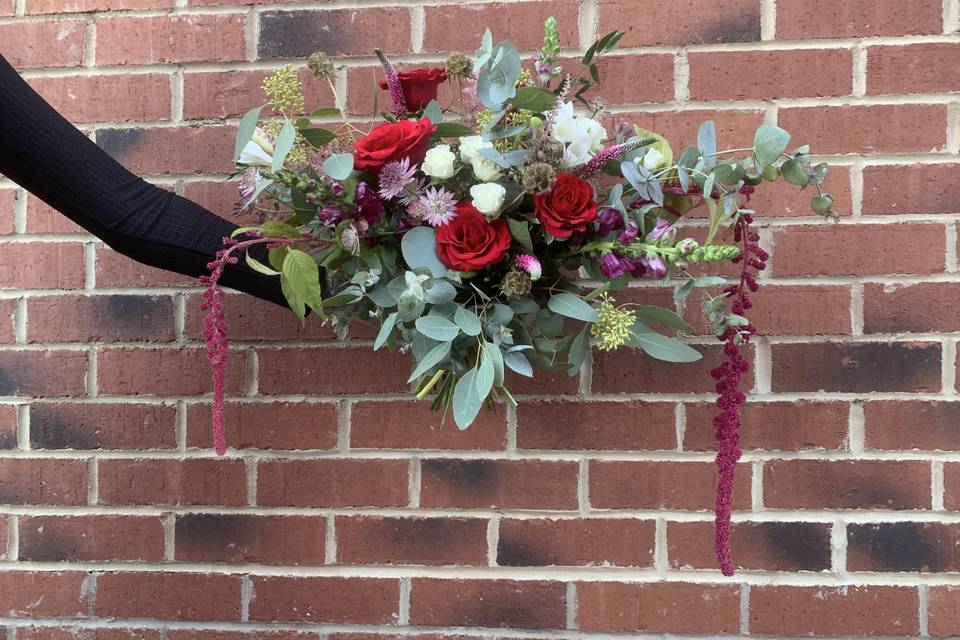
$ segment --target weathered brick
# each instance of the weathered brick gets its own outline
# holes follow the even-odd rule
[[[83,246],[78,243],[16,242],[3,244],[2,249],[6,263],[0,278],[0,289],[80,289],[84,285]]]
[[[87,461],[72,460],[12,458],[0,460],[0,504],[15,505],[44,505],[81,506],[87,504]]]
[[[637,584],[606,582],[578,582],[576,586],[577,599],[576,620],[578,630],[608,632],[643,631],[654,633],[686,633],[699,634],[736,633],[739,628],[739,587],[735,585],[713,585],[672,582]]]
[[[237,575],[150,572],[146,573],[129,572],[125,573],[105,573],[97,577],[97,593],[94,613],[101,617],[187,621],[240,621],[241,577]]]
[[[928,590],[928,615],[929,635],[936,637],[954,637],[960,633],[960,587],[954,586],[931,586]]]
[[[655,526],[653,520],[596,519],[504,519],[500,521],[496,563],[501,566],[651,566],[653,562]]]
[[[677,448],[674,407],[669,403],[623,402],[542,402],[526,401],[517,408],[517,447],[523,449],[554,450],[644,450],[673,449]]]
[[[322,460],[274,460],[261,462],[258,467],[258,481],[257,504],[264,506],[290,506],[303,507],[404,506],[409,503],[407,479],[408,463],[404,460],[346,459],[326,459]]]
[[[695,349],[704,355],[697,363],[669,363],[651,358],[640,350],[631,348],[608,352],[594,351],[592,390],[596,393],[612,394],[617,393],[670,393],[713,392],[715,383],[709,372],[723,361],[722,347],[711,345],[694,345]],[[750,389],[753,385],[753,372],[744,375],[743,388]],[[752,350],[748,348],[743,351],[748,361],[752,360]]]
[[[749,402],[741,407],[742,425],[740,429],[741,447],[746,450],[793,451],[818,450],[837,450],[846,448],[849,408],[844,402],[820,402],[800,401],[796,402]],[[718,410],[714,403],[685,404],[686,422],[684,434],[684,451],[716,451],[716,445],[712,421]]]
[[[205,563],[304,565],[320,565],[325,560],[326,517],[225,515],[217,514],[187,514],[177,516],[175,527],[175,561]]]
[[[898,392],[935,392],[941,389],[941,347],[940,343],[906,342],[902,343],[807,343],[774,345],[772,349],[773,368],[772,389],[777,392],[786,391],[871,392],[876,391]]]
[[[86,352],[61,350],[49,351],[34,351],[0,351],[0,395],[9,396],[43,396],[47,397],[80,396],[85,394],[85,381],[88,358]]]
[[[52,403],[34,402],[29,407],[31,448],[39,449],[173,449],[176,445],[175,416],[177,410],[171,405],[120,403]]]
[[[960,164],[913,164],[909,165],[882,165],[865,167],[863,171],[863,214],[948,214],[960,212],[960,182],[956,178],[960,173]]]
[[[865,432],[865,444],[868,449],[891,450],[940,450],[953,451],[960,450],[960,443],[956,436],[956,426],[960,420],[960,402],[922,401],[871,401],[864,404]]]
[[[746,313],[750,320],[758,329],[758,335],[775,336],[824,335],[848,335],[851,331],[851,289],[846,285],[777,285],[765,286],[757,295],[750,297],[753,305]],[[688,317],[700,335],[715,335],[712,326],[700,310],[710,294],[702,293],[691,296],[688,302]],[[810,314],[811,308],[816,308],[818,313]]]
[[[726,4],[723,12],[719,13],[711,5],[695,0],[653,0],[644,4],[643,11],[637,11],[634,0],[599,0],[597,7],[599,14],[599,26],[598,33],[603,34],[616,30],[627,32],[619,44],[624,47],[651,45],[677,45],[711,43],[751,42],[760,40],[761,32],[760,2],[756,0],[733,0]]]
[[[852,67],[852,52],[848,49],[823,49],[712,52],[708,53],[692,53],[687,57],[690,71],[689,90],[691,99],[706,101],[819,97],[849,95],[852,91],[853,78]],[[807,135],[802,131],[795,131],[795,136]],[[772,69],[776,69],[776,73],[765,73]]]
[[[960,464],[954,463],[948,463],[944,465],[944,500],[945,508],[951,510],[960,510]]]
[[[522,509],[575,509],[577,505],[577,463],[563,461],[513,460],[469,460],[435,459],[421,462],[421,505],[427,507]]]
[[[117,394],[128,395],[201,395],[212,392],[209,365],[203,349],[105,349],[98,354],[98,382],[100,393],[107,395]],[[240,394],[245,385],[246,375],[246,355],[235,351],[228,360],[229,364],[226,376],[226,392],[232,394]]]
[[[960,45],[952,43],[924,43],[902,46],[876,46],[867,48],[867,94],[879,94],[951,93],[955,91],[960,81],[960,67],[955,63],[960,57]]]
[[[945,282],[886,284],[866,283],[863,288],[864,296],[863,308],[864,332],[869,333],[936,332],[952,332],[960,330],[960,322],[957,318],[960,311],[960,284]]]
[[[358,402],[352,406],[350,435],[352,448],[425,449],[456,450],[503,450],[506,445],[506,411],[500,404],[493,410],[482,411],[468,430],[455,429],[448,418],[446,425],[441,425],[442,413],[431,411],[428,403],[413,401],[397,401],[393,402]]]
[[[0,575],[0,615],[7,617],[42,618],[51,617],[84,617],[88,615],[89,605],[89,596],[85,587],[87,576],[85,572],[19,571],[2,571]]]
[[[815,194],[809,189],[801,190],[782,179],[774,183],[765,183],[751,196],[749,207],[754,210],[759,218],[772,217],[811,217],[815,215],[809,203]],[[825,181],[821,186],[824,192],[830,194],[834,199],[834,209],[838,216],[849,216],[852,210],[850,167],[833,165],[828,167],[828,172]],[[697,210],[691,213],[698,217],[706,217],[708,212]],[[805,141],[804,132],[793,132],[801,141]]]
[[[105,505],[173,505],[196,506],[201,505],[238,506],[247,505],[247,491],[244,464],[239,460],[189,459],[184,460],[162,459],[106,459],[99,462],[99,503]]]
[[[953,524],[922,522],[898,522],[890,523],[847,524],[847,569],[851,571],[914,572],[956,572],[960,566],[956,550],[960,543],[960,526]]]
[[[237,61],[246,59],[245,38],[245,16],[241,14],[192,14],[176,16],[137,17],[109,17],[96,20],[97,40],[96,58],[99,65],[126,65],[164,63]]]
[[[363,8],[286,11],[280,10],[260,13],[258,56],[262,59],[289,58],[303,58],[318,50],[334,55],[371,55],[375,45],[387,54],[408,52],[410,47],[411,17],[408,8]]]
[[[432,518],[412,517],[408,518],[371,516],[367,517],[338,517],[335,524],[337,535],[337,563],[353,564],[444,565],[472,565],[479,566],[487,564],[487,520],[478,518],[454,518],[440,517]]]
[[[566,611],[566,584],[559,582],[499,580],[450,580],[423,578],[414,578],[411,586],[410,621],[411,625],[481,627],[535,629],[564,628]]]
[[[170,119],[171,99],[170,79],[167,75],[154,74],[118,75],[113,74],[98,76],[80,76],[53,78],[42,77],[31,80],[30,84],[48,103],[73,123],[155,121]]]
[[[18,191],[11,188],[0,188],[0,235],[8,235],[14,232],[14,219],[15,209],[18,199]]]
[[[91,516],[22,516],[19,521],[19,558],[26,561],[47,562],[69,561],[74,562],[121,561],[161,562],[164,556],[164,532],[160,517],[138,517],[105,515]]]
[[[774,509],[886,509],[890,510],[929,509],[931,505],[929,463],[921,461],[853,460],[847,461],[775,460],[764,464],[764,507]]]
[[[484,31],[489,27],[495,38],[495,42],[508,41],[520,51],[538,49],[542,44],[542,29],[538,28],[546,18],[552,16],[556,18],[561,45],[565,48],[577,48],[579,44],[578,15],[578,4],[559,0],[538,0],[525,3],[503,2],[476,4],[466,2],[455,4],[425,7],[425,21],[423,46],[426,51],[457,51],[472,50],[479,46]]]
[[[240,117],[251,109],[261,105],[264,100],[261,88],[262,81],[271,73],[267,71],[216,71],[214,72],[184,73],[184,106],[183,115],[185,119],[230,118]],[[299,71],[306,105],[308,110],[323,106],[334,106],[334,100],[327,83],[315,80],[309,70],[305,68]]]
[[[781,39],[830,38],[841,38],[875,36],[899,36],[911,34],[938,34],[942,32],[941,3],[937,0],[904,0],[896,3],[876,2],[863,3],[857,0],[780,0],[777,5],[776,38]]]
[[[30,0],[26,7],[28,14],[42,14],[75,13],[102,11],[117,11],[141,9],[164,9],[174,7],[173,0]]]
[[[315,393],[320,390],[326,395],[353,394],[402,393],[408,391],[407,379],[410,371],[410,359],[407,354],[383,352],[374,352],[367,346],[362,347],[267,350],[259,350],[260,370],[260,392],[267,395],[276,394]]]
[[[608,133],[615,131],[615,126],[621,123],[636,125],[664,136],[678,153],[686,146],[696,146],[697,132],[701,124],[708,120],[713,120],[716,125],[720,148],[738,148],[752,145],[756,129],[763,123],[764,111],[753,109],[724,109],[722,110],[693,110],[617,113],[602,119]]]
[[[697,462],[645,462],[591,461],[589,469],[589,501],[592,508],[607,509],[640,509],[701,510],[712,509],[715,501],[716,469],[713,463]],[[734,492],[734,510],[748,509],[750,505],[750,469],[748,464],[740,464],[737,470]]]
[[[225,427],[228,446],[234,449],[292,450],[329,450],[337,445],[338,420],[336,406],[332,404],[305,402],[275,403],[260,403],[228,402],[225,406]],[[211,406],[206,404],[191,404],[187,410],[187,447],[208,448],[212,446],[211,431],[212,417]]]
[[[171,342],[175,337],[173,298],[166,296],[110,295],[106,296],[71,296],[30,298],[27,304],[28,327],[27,334],[28,342]],[[70,309],[69,315],[61,314],[62,309]]]
[[[789,522],[738,522],[733,524],[731,537],[732,555],[737,569],[771,571],[823,571],[831,568],[831,525],[823,523]],[[670,567],[675,568],[715,569],[716,565],[713,530],[714,525],[710,522],[669,522],[667,526],[668,556]]]
[[[80,66],[83,62],[85,47],[85,24],[81,21],[46,21],[44,22],[22,22],[0,25],[0,42],[4,42],[4,56],[11,65],[17,69],[55,67],[71,67]]]
[[[14,405],[0,405],[0,449],[14,449],[18,448],[17,436],[18,428],[18,408]]]
[[[258,596],[250,603],[250,621],[286,621],[320,623],[368,624],[386,624],[394,622],[399,609],[399,580],[392,579],[321,577],[263,577],[253,576],[253,590]]]
[[[197,286],[197,279],[152,267],[139,263],[124,255],[116,252],[104,246],[99,246],[96,252],[96,285],[100,288],[157,286]]]
[[[43,201],[31,194],[27,196],[27,210],[26,233],[53,234],[87,234],[86,230],[81,227]]]
[[[230,325],[230,341],[261,341],[274,340],[299,341],[330,339],[335,337],[334,332],[329,325],[325,325],[316,317],[308,317],[303,326],[294,314],[278,308],[276,304],[245,295],[227,295],[222,300],[224,313]],[[188,338],[198,340],[203,339],[204,318],[207,313],[201,309],[202,295],[194,295],[187,299],[187,318],[185,324],[185,334]]]
[[[233,158],[235,131],[233,127],[217,126],[196,126],[192,127],[149,128],[145,129],[128,128],[106,129],[98,130],[97,143],[116,160],[135,173],[159,175],[227,172],[233,168]]]
[[[17,312],[17,300],[11,299],[0,301],[0,343],[7,344],[15,343],[15,315]]]
[[[155,629],[128,629],[104,627],[96,628],[61,627],[17,627],[17,640],[161,640],[160,631]]]

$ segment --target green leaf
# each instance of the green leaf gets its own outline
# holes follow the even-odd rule
[[[284,124],[277,138],[271,167],[273,171],[278,171],[282,168],[287,156],[295,143],[297,132],[295,127],[289,119],[285,119]]]
[[[826,194],[818,196],[811,199],[811,207],[818,215],[826,216],[830,214],[833,203],[833,198]]]
[[[647,147],[657,150],[660,154],[664,156],[664,161],[662,166],[667,167],[672,166],[674,156],[673,151],[668,141],[662,136],[652,131],[634,125],[635,135],[642,139],[649,139],[651,138],[657,141]]]
[[[482,330],[482,324],[480,318],[472,311],[463,307],[458,307],[455,313],[454,320],[458,327],[467,335],[472,336],[476,336],[480,334]]]
[[[459,327],[448,319],[438,315],[427,315],[417,319],[415,324],[418,331],[430,338],[441,341],[451,341],[459,335]]]
[[[761,169],[776,162],[777,160],[787,147],[790,139],[790,134],[784,130],[776,126],[764,122],[756,131],[754,143],[754,153],[758,164]]]
[[[269,267],[253,257],[248,253],[246,256],[246,263],[254,270],[262,274],[270,276],[277,276],[281,273]]]
[[[702,123],[698,129],[697,144],[703,159],[704,167],[709,169],[713,167],[716,162],[717,140],[716,125],[711,119]]]
[[[795,160],[787,160],[781,167],[781,172],[785,180],[791,184],[802,187],[807,185],[810,176],[800,163]]]
[[[396,325],[398,314],[395,312],[388,315],[382,324],[374,343],[373,348],[375,351],[380,349],[387,342],[393,331]]]
[[[442,110],[436,100],[431,100],[424,110],[423,115],[430,120],[433,125],[442,125],[444,118]]]
[[[406,382],[410,383],[417,379],[449,356],[451,349],[451,342],[447,341],[439,344],[429,351],[419,362]]]
[[[568,375],[572,377],[577,375],[581,368],[585,360],[590,348],[589,335],[586,329],[578,333],[571,344],[568,359]]]
[[[271,238],[294,237],[299,237],[300,233],[295,227],[286,223],[279,221],[270,220],[264,223],[261,228],[264,235]]]
[[[587,322],[596,322],[598,318],[596,310],[589,304],[576,295],[565,293],[562,293],[553,295],[548,302],[548,308],[555,313],[568,317]]]
[[[533,245],[529,229],[529,224],[524,220],[518,220],[511,218],[507,218],[507,220],[511,234],[519,245],[529,252],[533,253]]]
[[[310,115],[313,117],[321,117],[340,116],[341,114],[340,110],[335,107],[322,107],[314,110]]]
[[[322,168],[324,173],[331,178],[335,180],[346,180],[351,175],[354,165],[354,159],[351,153],[339,153],[332,155],[324,161]]]
[[[300,250],[290,249],[283,261],[281,285],[285,279],[299,304],[309,306],[317,312],[322,312],[322,299],[318,265],[310,255]]]
[[[690,346],[656,332],[638,321],[631,327],[631,336],[628,343],[641,349],[653,358],[669,362],[684,363],[694,362],[701,359],[702,355]]]
[[[409,230],[403,237],[401,241],[401,250],[404,260],[411,269],[427,268],[434,277],[443,277],[448,269],[440,261],[436,251],[436,233],[433,228],[426,226],[420,226]]]
[[[504,382],[504,357],[500,347],[484,341],[484,355],[489,357],[491,363],[494,371],[494,375],[493,386],[501,387]]]
[[[321,148],[325,146],[336,139],[336,134],[324,128],[310,128],[308,129],[302,129],[300,132],[301,136],[312,146],[316,148]]]
[[[718,164],[713,173],[717,182],[727,185],[736,185],[744,176],[744,169],[741,163],[734,161],[728,161]]]
[[[644,321],[645,324],[655,322],[677,329],[681,332],[691,334],[696,330],[680,316],[674,312],[665,308],[649,305],[642,305],[633,309],[637,317]]]
[[[456,425],[462,430],[468,428],[479,413],[484,401],[492,388],[494,377],[494,368],[489,356],[485,354],[485,349],[481,348],[480,359],[478,366],[464,374],[455,386],[454,393],[454,417]]]
[[[693,290],[696,282],[692,279],[690,279],[681,287],[674,292],[673,297],[675,302],[680,302],[686,299]]]
[[[540,308],[536,301],[528,298],[519,298],[510,301],[509,305],[516,313],[521,314],[535,313],[539,311]]]
[[[503,357],[505,365],[510,369],[520,375],[531,378],[533,377],[533,368],[528,358],[521,351],[508,351]]]
[[[427,302],[434,305],[439,305],[451,302],[456,298],[457,292],[455,286],[448,281],[443,279],[435,278],[429,282],[430,287],[425,287],[425,297]]]
[[[552,108],[556,101],[556,97],[549,91],[537,87],[529,86],[517,88],[516,96],[509,101],[512,106],[517,109],[523,109],[538,113],[543,113]]]
[[[242,118],[238,126],[235,146],[234,159],[235,161],[239,159],[241,153],[255,133],[262,107],[257,107],[247,112]]]
[[[475,130],[460,123],[454,123],[444,123],[437,125],[437,128],[433,135],[442,138],[468,136],[477,134]]]
[[[367,297],[375,304],[380,307],[388,308],[397,305],[397,300],[390,291],[387,284],[383,280],[375,287],[367,291]]]
[[[720,276],[703,276],[691,281],[696,288],[706,288],[718,286],[723,286],[727,284],[727,280]]]

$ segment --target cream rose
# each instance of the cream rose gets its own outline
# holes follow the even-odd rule
[[[421,170],[427,175],[439,179],[450,179],[454,174],[454,165],[456,158],[455,154],[450,150],[450,146],[443,144],[429,149],[421,166]]]
[[[485,183],[472,186],[470,192],[473,206],[491,220],[495,219],[499,216],[505,200],[506,192],[504,187],[495,183]]]

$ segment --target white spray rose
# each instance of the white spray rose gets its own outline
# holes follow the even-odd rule
[[[429,149],[421,166],[421,170],[427,175],[439,179],[450,179],[454,174],[454,165],[456,158],[455,154],[450,150],[450,146],[443,144]]]
[[[641,163],[644,168],[651,172],[662,167],[665,163],[666,158],[662,153],[655,148],[650,147],[647,151],[641,158],[637,158],[635,161],[639,166]]]
[[[506,191],[504,187],[495,183],[485,183],[472,186],[470,192],[473,206],[486,216],[489,219],[496,219],[499,215],[505,201]]]
[[[500,171],[498,166],[490,160],[482,156],[478,155],[472,159],[471,163],[474,173],[478,180],[485,182],[493,182],[500,178]]]
[[[242,164],[252,166],[265,166],[270,167],[272,164],[272,157],[273,151],[272,147],[262,135],[257,132],[241,151],[238,162]]]
[[[568,166],[574,167],[587,162],[595,154],[603,149],[603,141],[608,135],[600,123],[583,115],[579,115],[574,112],[572,103],[567,102],[560,107],[552,129],[552,135],[555,140],[564,144],[570,152],[565,154],[565,161]]]
[[[477,135],[472,136],[467,136],[460,139],[459,151],[461,160],[465,163],[470,164],[478,155],[479,150],[483,148],[493,148],[492,142],[484,142],[483,136]]]

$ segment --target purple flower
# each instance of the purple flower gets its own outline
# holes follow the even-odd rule
[[[455,217],[455,208],[456,200],[454,195],[442,188],[430,187],[408,208],[408,213],[415,219],[425,221],[433,227],[438,227],[444,225]]]
[[[671,223],[664,219],[658,217],[654,228],[646,234],[646,238],[651,241],[656,241],[662,239],[670,240],[675,231]]]
[[[644,268],[640,261],[635,261],[611,252],[603,255],[600,259],[600,268],[603,275],[610,279],[614,279],[628,273],[636,277],[644,274]]]
[[[332,204],[326,204],[318,213],[318,219],[325,225],[331,226],[343,219],[344,213],[340,207]]]
[[[616,209],[608,207],[604,207],[599,211],[598,216],[599,222],[598,235],[603,238],[613,231],[623,229],[623,215]]]
[[[626,229],[621,233],[618,239],[619,242],[624,245],[632,243],[638,236],[639,230],[637,224],[633,222],[630,222]]]
[[[341,197],[344,191],[344,187],[342,183],[338,182],[333,182],[331,186],[331,193],[336,197]]]
[[[396,197],[402,193],[407,186],[415,180],[416,166],[410,167],[409,157],[405,157],[400,161],[391,162],[385,165],[381,170],[379,176],[379,194],[382,199],[388,200]]]
[[[654,278],[662,278],[666,273],[666,266],[663,260],[660,256],[655,256],[651,258],[641,258],[641,262],[644,266],[647,272]]]
[[[365,221],[369,225],[373,225],[379,222],[384,209],[384,205],[373,190],[364,182],[360,182],[356,190],[354,213]]]

